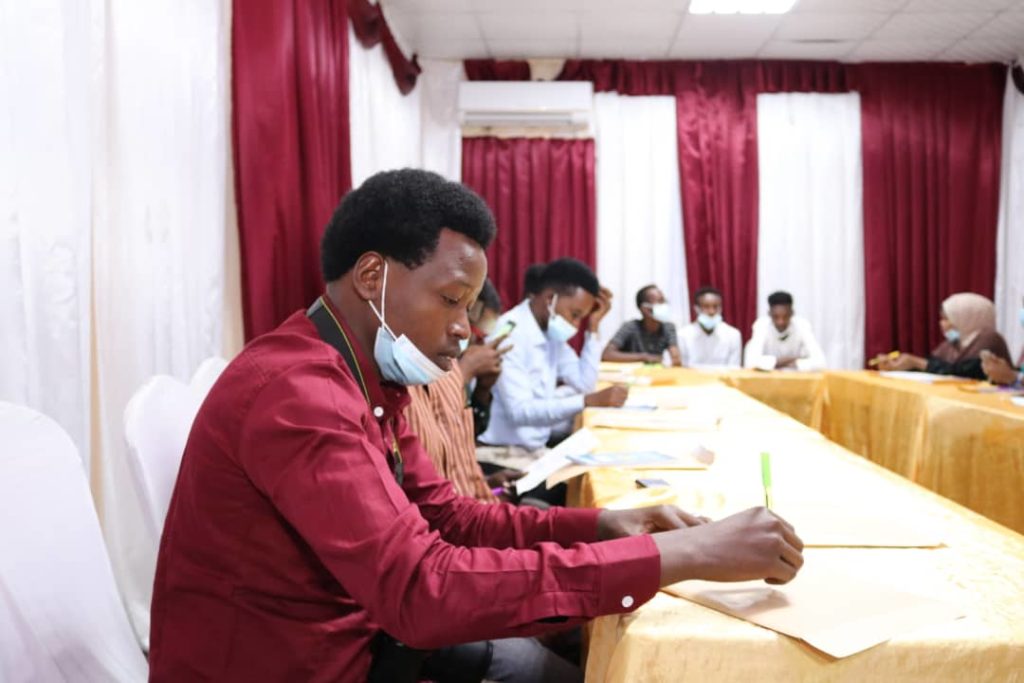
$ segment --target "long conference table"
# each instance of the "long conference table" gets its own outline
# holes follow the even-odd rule
[[[714,424],[683,425],[676,437],[697,438],[715,454],[715,463],[704,470],[596,469],[570,482],[570,503],[579,506],[634,506],[668,501],[715,518],[762,502],[757,458],[762,451],[771,452],[776,508],[801,529],[847,511],[869,524],[923,524],[941,534],[941,546],[924,548],[864,547],[812,547],[805,550],[806,567],[834,566],[862,577],[960,605],[964,618],[940,621],[899,635],[864,652],[836,659],[798,640],[663,592],[632,614],[597,618],[588,630],[587,681],[911,681],[1024,681],[1024,536],[896,474],[901,462],[874,462],[906,448],[912,437],[871,438],[872,432],[906,427],[921,449],[940,449],[943,457],[952,457],[952,448],[935,445],[943,437],[928,426],[906,424],[935,412],[934,420],[951,406],[916,404],[947,401],[975,414],[943,424],[990,435],[999,430],[982,424],[985,411],[1008,420],[1022,419],[990,397],[975,397],[952,387],[905,386],[862,373],[827,373],[818,376],[775,373],[730,373],[726,376],[682,370],[644,370],[654,387],[634,387],[631,397],[654,397],[682,389],[690,406],[718,415]],[[581,423],[612,440],[623,431],[602,425],[601,411],[587,410]],[[636,488],[637,477],[659,477],[671,483],[671,496]],[[866,449],[864,458],[810,426],[811,422]],[[788,415],[771,407],[772,384],[775,388]],[[795,398],[806,390],[814,395],[804,406]],[[977,455],[986,455],[983,440],[977,444]],[[1018,487],[1017,506],[1024,500]]]

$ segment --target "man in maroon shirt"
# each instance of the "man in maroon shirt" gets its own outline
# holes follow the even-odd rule
[[[414,649],[430,650],[458,643],[532,635],[579,624],[598,615],[630,611],[651,598],[660,586],[687,579],[789,581],[802,564],[802,544],[789,525],[761,507],[709,524],[668,506],[629,511],[517,508],[510,505],[483,505],[455,494],[450,483],[440,478],[401,416],[408,399],[404,385],[431,382],[446,371],[470,332],[467,313],[486,277],[485,249],[495,234],[493,219],[483,202],[468,189],[426,172],[407,170],[378,174],[345,197],[329,223],[321,245],[326,294],[308,311],[296,312],[277,329],[251,342],[223,373],[199,411],[189,437],[162,538],[153,598],[150,664],[153,681],[361,681],[371,669],[371,642],[383,632]]]

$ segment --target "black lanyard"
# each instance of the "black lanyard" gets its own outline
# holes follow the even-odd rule
[[[321,339],[335,349],[343,358],[360,387],[368,406],[372,407],[365,379],[356,359],[352,346],[340,323],[335,317],[321,296],[307,309],[307,316],[315,326]],[[404,465],[395,433],[395,427],[393,423],[391,427],[392,437],[392,450],[388,453],[391,469],[397,483],[401,486],[404,478]]]

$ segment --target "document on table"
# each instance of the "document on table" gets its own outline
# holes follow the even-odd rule
[[[886,378],[904,380],[924,384],[949,383],[974,382],[975,380],[948,375],[943,375],[923,372],[911,371],[880,371],[879,375]]]
[[[655,431],[688,431],[692,430],[703,431],[715,430],[721,418],[711,413],[691,410],[668,410],[646,411],[597,408],[599,409],[588,409],[584,422],[590,427]]]
[[[871,648],[899,635],[939,622],[955,620],[966,615],[964,610],[958,606],[887,585],[855,574],[844,573],[826,564],[815,563],[811,557],[792,583],[782,586],[770,586],[761,581],[726,583],[688,581],[665,587],[666,592],[803,641],[832,657],[843,658]]]
[[[515,482],[517,491],[521,493],[531,490],[547,480],[555,472],[572,464],[568,457],[574,455],[578,456],[592,452],[600,443],[598,439],[589,429],[584,428],[577,431],[527,467],[524,476]]]

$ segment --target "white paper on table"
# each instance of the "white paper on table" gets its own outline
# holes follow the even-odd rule
[[[721,418],[715,414],[688,409],[681,410],[625,411],[618,409],[599,409],[590,409],[587,418],[588,426],[593,427],[655,431],[711,431],[716,430]]]
[[[632,470],[657,470],[661,471],[682,470],[705,470],[714,462],[715,454],[698,442],[690,452],[679,452],[670,456],[669,461],[646,462],[640,461],[622,464],[600,465],[588,465],[576,464],[570,460],[569,465],[555,472],[547,478],[546,483],[549,488],[589,472],[607,467],[614,467]],[[602,452],[599,447],[598,453]]]
[[[975,381],[968,379],[954,376],[914,371],[880,371],[879,375],[886,378],[904,380],[924,384],[970,382]]]
[[[842,572],[825,564],[817,564],[809,560],[795,579],[785,586],[770,586],[761,581],[726,583],[688,581],[665,587],[666,592],[761,626],[803,640],[820,651],[837,658],[846,657],[871,648],[901,634],[939,622],[950,621],[963,617],[966,613],[958,606],[888,586],[861,576]]]
[[[1015,396],[1011,397],[1011,401],[1015,406],[1024,407],[1024,396]]]
[[[525,475],[515,482],[516,490],[521,493],[532,490],[547,480],[549,476],[573,463],[567,458],[571,455],[582,455],[592,452],[600,443],[599,439],[588,429],[582,428],[548,451],[525,470]]]
[[[658,403],[652,396],[630,396],[622,407],[622,409],[645,410],[654,410],[659,407]]]

